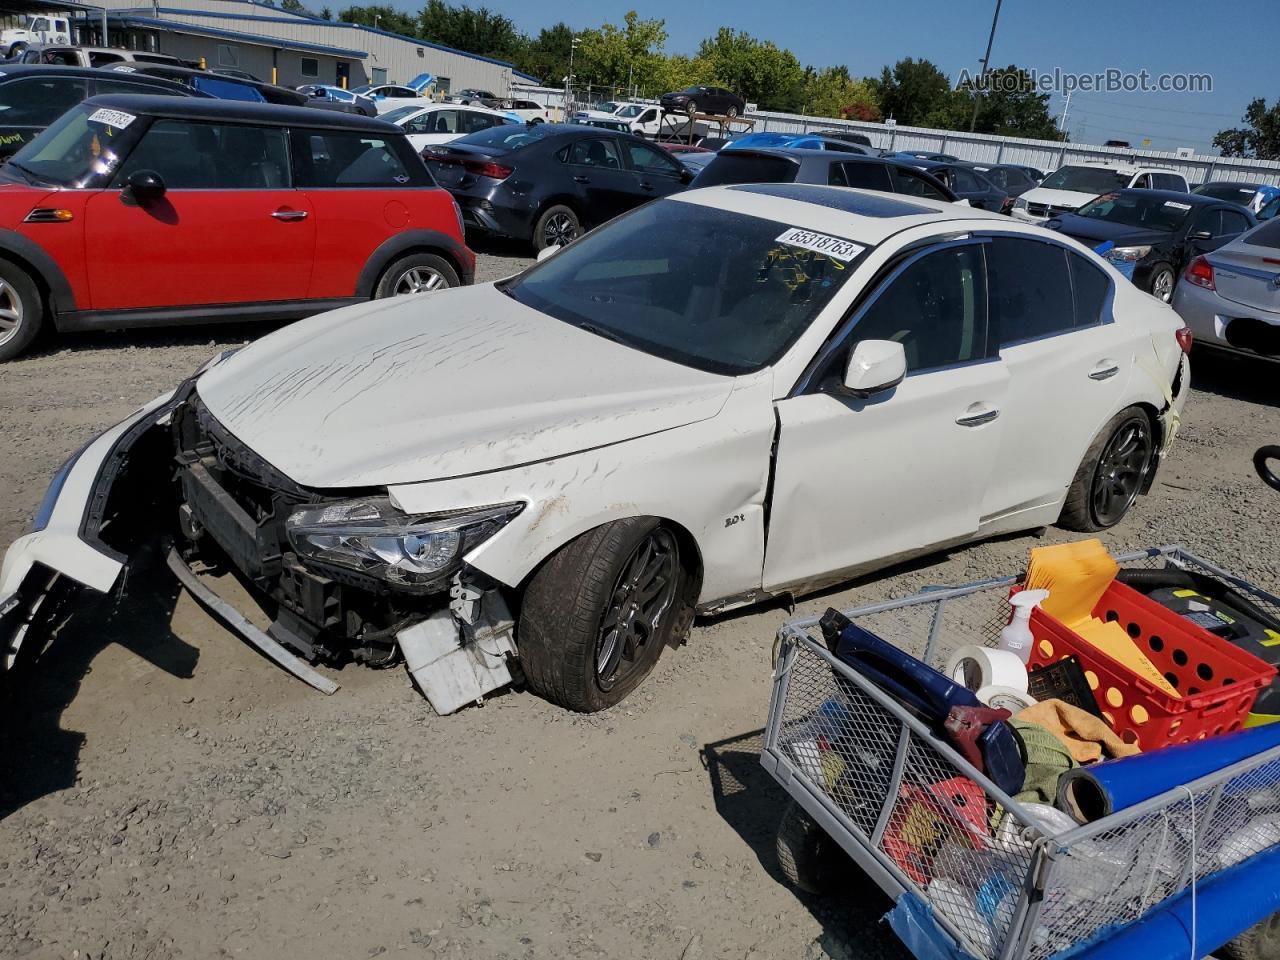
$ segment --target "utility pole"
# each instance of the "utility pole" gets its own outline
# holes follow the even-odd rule
[[[1069,90],[1066,95],[1064,107],[1059,123],[1060,130],[1063,134],[1067,134],[1067,120],[1069,113],[1071,98],[1073,91]]]
[[[981,62],[982,66],[980,77],[984,79],[987,73],[993,40],[1002,3],[1002,0],[996,0],[996,5],[985,54]],[[981,89],[975,92],[973,113],[971,119],[970,132],[974,132],[976,125],[976,121],[981,94]]]
[[[576,49],[580,42],[580,38],[576,36],[572,36],[570,53],[569,70],[565,78],[565,102],[564,109],[565,115],[564,120],[568,122],[572,101],[571,86],[573,78],[573,68],[574,56]]]

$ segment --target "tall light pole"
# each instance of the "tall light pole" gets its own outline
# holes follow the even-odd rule
[[[980,76],[984,81],[988,68],[990,55],[999,14],[1001,8],[1002,0],[996,0],[996,5],[985,54],[982,60],[982,70]],[[971,119],[970,132],[975,131],[979,103],[981,96],[981,87],[975,93],[973,113]]]
[[[565,120],[568,121],[572,101],[571,86],[573,78],[573,69],[574,55],[580,42],[580,38],[576,36],[572,36],[570,53],[569,70],[565,78]]]

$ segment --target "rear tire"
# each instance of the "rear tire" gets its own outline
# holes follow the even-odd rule
[[[1222,951],[1230,960],[1280,960],[1280,913],[1277,913],[1248,929],[1223,946]]]
[[[0,362],[8,360],[21,354],[38,336],[44,319],[44,304],[38,288],[32,278],[18,266],[8,261],[0,260]]]
[[[1138,407],[1128,407],[1112,418],[1091,444],[1069,488],[1058,524],[1066,529],[1081,532],[1096,532],[1116,525],[1126,516],[1144,485],[1155,457],[1155,445],[1151,422],[1146,413]]]
[[[394,261],[381,277],[375,291],[374,298],[379,299],[403,295],[433,292],[461,285],[459,278],[453,267],[443,258],[434,254],[418,253],[406,256]]]
[[[692,619],[692,601],[676,535],[655,517],[639,517],[610,522],[581,535],[551,556],[531,579],[525,591],[517,628],[517,648],[529,689],[553,703],[580,712],[596,712],[617,704],[638,686],[652,670],[665,646],[683,633]]]
[[[842,877],[847,880],[851,865],[838,845],[803,808],[791,800],[783,816],[776,836],[776,854],[779,867],[788,884],[808,894],[824,895],[832,891]]]
[[[738,114],[738,109],[736,105],[731,105],[726,112],[726,116],[731,119],[737,118]]]
[[[692,100],[687,103],[686,112],[688,116],[692,116],[697,113],[697,102]]]
[[[546,209],[536,221],[531,239],[535,250],[539,252],[550,246],[563,246],[582,234],[581,223],[576,213],[568,206],[557,204]]]

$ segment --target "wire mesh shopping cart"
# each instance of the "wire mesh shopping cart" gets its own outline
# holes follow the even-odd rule
[[[984,960],[1039,960],[1083,948],[1142,918],[1180,893],[1194,895],[1204,879],[1280,846],[1280,747],[1082,827],[1046,823],[1043,809],[1015,802],[899,702],[828,652],[812,616],[781,627],[771,704],[761,760],[811,822],[831,837],[897,903],[889,921],[917,955],[955,955],[954,950]],[[1007,576],[847,610],[850,620],[939,669],[959,646],[975,643],[993,647],[1009,616],[1008,592],[1021,576]],[[1178,547],[1160,547],[1116,558],[1126,568],[1173,568],[1205,575],[1247,597],[1270,616],[1280,617],[1279,598]],[[1259,919],[1255,916],[1226,935],[1236,934]]]

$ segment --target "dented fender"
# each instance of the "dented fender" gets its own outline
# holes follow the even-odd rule
[[[484,504],[523,501],[527,507],[498,533],[467,555],[466,563],[509,586],[517,586],[545,559],[576,536],[610,521],[637,516],[660,516],[684,527],[697,545],[704,576],[699,604],[760,589],[765,541],[766,501],[775,424],[772,401],[773,383],[769,370],[759,374],[739,379],[721,411],[712,418],[642,437],[533,464],[461,478],[390,486],[390,495],[400,508],[411,513],[458,510]]]

